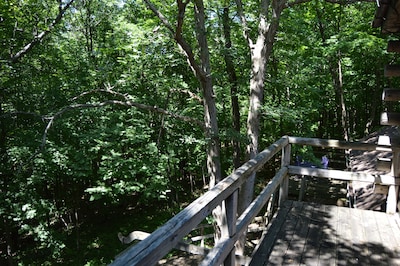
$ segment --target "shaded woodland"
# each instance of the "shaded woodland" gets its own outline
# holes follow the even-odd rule
[[[396,62],[396,57],[385,51],[389,37],[370,27],[376,6],[375,1],[288,1],[282,0],[262,1],[182,1],[91,0],[29,1],[9,0],[0,2],[0,231],[0,265],[49,265],[58,264],[97,265],[110,263],[116,255],[126,247],[118,241],[117,232],[139,230],[151,232],[237,167],[283,135],[351,140],[358,140],[379,128],[379,116],[382,110],[396,110],[396,106],[381,102],[381,93],[384,86],[396,86],[397,80],[383,78],[383,65]],[[254,183],[259,182],[255,175],[241,190],[241,212],[251,200]],[[312,150],[299,148],[292,152],[309,161],[317,160]]]

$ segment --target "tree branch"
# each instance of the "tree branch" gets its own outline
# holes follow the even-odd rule
[[[243,35],[247,42],[249,47],[253,47],[253,41],[251,40],[250,33],[250,28],[248,27],[246,18],[244,14],[242,1],[240,0],[236,0],[237,10],[238,10],[238,14],[240,18],[243,30]]]
[[[166,27],[167,29],[171,31],[172,34],[175,34],[175,32],[172,26],[169,22],[168,20],[149,0],[144,0],[145,3],[148,7],[160,20]]]
[[[193,52],[191,47],[182,36],[182,29],[185,10],[187,5],[190,1],[177,0],[178,4],[178,11],[177,26],[175,30],[173,28],[166,17],[148,0],[144,0],[149,9],[154,13],[173,35],[175,40],[187,59],[189,66],[192,70],[194,72],[195,76],[203,80],[206,78],[206,74],[199,65],[196,60]]]
[[[12,63],[16,63],[18,61],[26,54],[31,50],[47,36],[55,26],[56,25],[60,22],[66,11],[71,5],[74,1],[75,0],[70,0],[62,9],[60,4],[59,12],[58,14],[51,24],[46,29],[36,36],[34,38],[31,42],[27,44],[19,51],[15,54],[10,56],[10,60]]]
[[[89,92],[81,94],[73,98],[76,99],[84,95],[88,95],[89,93],[100,92],[105,92],[124,97],[125,101],[117,100],[109,100],[102,102],[95,103],[73,104],[64,107],[60,110],[54,114],[49,116],[44,116],[43,119],[48,121],[42,137],[41,145],[40,146],[40,150],[43,150],[46,144],[47,138],[48,133],[53,124],[55,120],[68,111],[79,109],[83,109],[96,108],[104,107],[110,105],[119,105],[127,107],[134,107],[151,112],[165,115],[187,122],[195,124],[199,126],[204,129],[204,122],[191,117],[187,116],[180,115],[158,107],[156,106],[152,106],[134,102],[127,98],[131,98],[130,96],[126,95],[113,91],[110,89],[101,89],[97,90],[93,90]]]
[[[194,93],[189,90],[185,89],[171,89],[171,92],[177,92],[187,94],[191,97],[190,98],[195,100],[199,102],[199,103],[203,103],[203,99],[201,97]]]

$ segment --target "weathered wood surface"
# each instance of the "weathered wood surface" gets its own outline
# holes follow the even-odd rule
[[[383,91],[382,96],[382,100],[385,101],[400,101],[400,89],[386,88]]]
[[[272,194],[281,186],[280,193],[281,199],[285,199],[288,193],[287,184],[287,173],[345,180],[352,180],[391,185],[399,185],[400,181],[392,176],[382,175],[374,175],[363,173],[345,172],[341,171],[290,166],[290,144],[308,145],[312,146],[371,151],[377,151],[380,146],[373,143],[365,143],[361,142],[353,143],[335,140],[329,140],[293,137],[283,137],[252,159],[239,168],[231,175],[227,177],[202,196],[194,201],[187,207],[154,232],[139,243],[127,249],[116,258],[112,265],[154,265],[172,249],[182,244],[182,238],[200,223],[218,206],[226,206],[225,211],[226,223],[222,229],[223,235],[219,242],[208,253],[201,265],[232,265],[234,261],[234,244],[247,228],[253,219],[265,205]],[[237,203],[237,191],[250,175],[252,173],[261,169],[268,160],[283,149],[282,167],[271,181],[237,220],[235,216]],[[290,263],[296,255],[285,257],[284,263]],[[305,233],[306,223],[302,223],[299,231]],[[323,239],[313,226],[312,233]],[[305,207],[306,213],[310,212],[309,207]],[[291,230],[292,234],[297,235],[296,230]],[[313,246],[312,242],[306,244]],[[392,146],[392,151],[396,151]]]
[[[396,216],[378,212],[340,207],[293,201],[287,201],[280,209],[264,235],[261,243],[253,255],[251,265],[375,265],[400,265],[400,229],[396,220]]]
[[[377,145],[372,143],[356,142],[349,142],[337,140],[329,139],[308,138],[298,137],[294,137],[290,136],[289,139],[289,143],[293,144],[304,145],[319,147],[328,148],[344,149],[365,150],[374,150],[379,146]]]
[[[349,172],[337,170],[329,170],[325,169],[311,168],[296,166],[289,166],[289,174],[305,175],[318,177],[325,178],[330,178],[340,180],[350,181],[369,182],[373,182],[378,184],[389,185],[400,185],[400,178],[396,178],[391,175],[375,175],[366,173],[356,172]]]
[[[282,150],[284,146],[288,145],[288,138],[284,137],[279,140],[260,153],[253,159],[249,161],[239,168],[231,175],[227,177],[202,196],[195,200],[187,207],[142,241],[126,250],[116,257],[112,265],[154,265],[179,243],[184,236],[185,236],[211,213],[220,204],[238,190],[241,185],[245,182],[247,177],[253,172],[258,170],[277,153]],[[245,230],[257,213],[250,213],[245,212],[238,220],[236,229],[237,233],[234,238],[222,239],[209,253],[205,260],[210,261],[209,265],[218,265],[230,253],[233,246],[237,239],[237,235]],[[247,214],[243,219],[240,218]],[[283,171],[287,171],[286,167]]]
[[[228,239],[224,239],[217,244],[208,254],[200,265],[203,266],[216,265],[220,265],[222,262],[220,258],[223,258],[225,254],[229,249],[229,247],[233,247],[233,246],[238,239],[244,232],[247,228],[247,227],[255,217],[261,210],[271,196],[276,190],[286,176],[287,174],[287,168],[281,168],[275,176],[261,192],[257,197],[250,205],[242,214],[237,220],[237,234]]]

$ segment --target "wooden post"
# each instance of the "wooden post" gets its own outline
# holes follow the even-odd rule
[[[280,186],[279,202],[279,206],[282,206],[283,202],[287,200],[288,196],[288,195],[289,175],[287,174],[284,178],[284,179]],[[291,144],[287,144],[282,150],[282,154],[281,167],[287,167],[290,165],[291,151]]]
[[[392,214],[396,213],[397,204],[398,196],[398,186],[396,185],[391,185],[390,184],[388,193],[387,200],[386,212]],[[391,173],[392,174],[394,178],[396,178],[400,177],[400,152],[396,150],[396,151],[393,152],[392,164]]]
[[[307,176],[303,175],[301,178],[301,183],[299,195],[298,201],[302,201],[303,200],[306,189],[307,183]]]
[[[222,228],[220,229],[222,230],[221,235],[221,239],[224,239],[233,237],[236,233],[237,210],[238,202],[238,190],[235,190],[224,202],[226,222]],[[235,246],[233,246],[233,248],[230,252],[229,254],[224,261],[224,266],[234,266],[235,264]]]

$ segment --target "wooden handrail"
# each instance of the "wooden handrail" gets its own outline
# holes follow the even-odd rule
[[[358,142],[352,142],[337,140],[329,139],[307,138],[299,137],[295,137],[289,136],[289,143],[292,144],[304,145],[318,147],[327,148],[331,148],[347,150],[352,150],[369,151],[376,150],[383,147],[388,148],[388,147],[384,145],[380,145],[372,143]],[[397,150],[400,148],[397,146],[391,146],[390,148],[393,150]]]
[[[291,144],[315,146],[327,148],[363,150],[379,150],[379,145],[367,143],[320,139],[293,137],[285,136],[260,153],[253,159],[244,164],[203,195],[197,199],[142,241],[119,254],[111,265],[154,265],[172,249],[193,229],[199,224],[218,206],[225,206],[225,215],[228,221],[223,229],[225,232],[219,241],[208,253],[201,265],[234,265],[234,244],[246,230],[248,226],[280,185],[280,199],[286,199],[288,175],[293,174],[307,175],[351,181],[352,180],[372,182],[394,186],[400,184],[396,177],[385,175],[373,175],[362,173],[356,173],[332,170],[299,167],[290,165],[290,148]],[[237,191],[252,173],[260,169],[274,156],[282,150],[282,167],[247,209],[236,219]]]
[[[323,178],[327,178],[345,181],[354,181],[374,183],[384,185],[400,185],[400,179],[392,176],[393,175],[379,175],[360,172],[355,172],[336,170],[321,169],[317,168],[312,168],[297,166],[289,166],[289,174],[311,176]]]
[[[194,201],[182,211],[173,217],[166,223],[155,231],[148,237],[134,246],[127,248],[124,252],[117,256],[112,265],[154,265],[172,249],[177,245],[179,241],[208,216],[212,211],[215,208],[236,191],[244,183],[251,173],[258,170],[277,153],[285,146],[289,144],[288,137],[282,137],[282,138],[257,155],[257,156],[240,167],[231,175],[222,180],[206,193]],[[221,243],[227,244],[224,238]],[[218,255],[227,255],[225,249],[223,254]],[[237,232],[234,236],[238,236]]]

